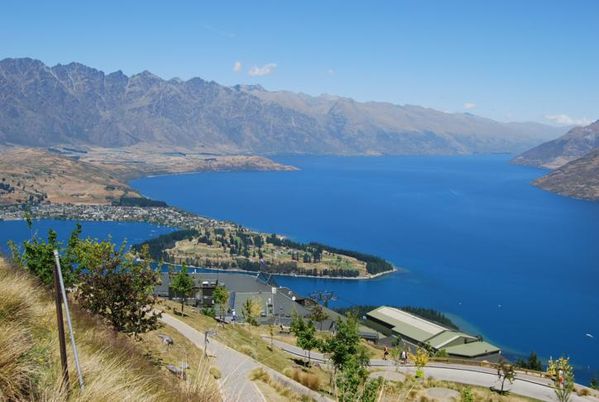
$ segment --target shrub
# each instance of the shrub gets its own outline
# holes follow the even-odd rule
[[[463,402],[474,402],[474,396],[471,388],[469,387],[463,387],[460,393],[460,401]]]
[[[304,371],[298,369],[294,369],[290,373],[289,370],[285,370],[284,374],[291,378],[295,381],[313,390],[318,391],[320,390],[321,386],[320,378],[315,374],[307,372],[302,372]]]
[[[250,373],[250,379],[253,381],[259,380],[265,383],[270,383],[271,379],[269,374],[262,368],[257,368]]]
[[[586,388],[579,388],[581,389],[577,389],[576,392],[578,396],[586,396],[590,395],[590,390]]]
[[[247,345],[243,345],[240,347],[240,351],[245,354],[255,359],[257,358],[257,354],[255,350],[251,347]]]

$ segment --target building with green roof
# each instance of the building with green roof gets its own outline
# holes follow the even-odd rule
[[[497,360],[501,350],[495,346],[476,337],[462,332],[449,329],[441,325],[393,307],[382,306],[371,311],[366,314],[366,322],[370,327],[392,339],[400,339],[405,343],[414,347],[427,347],[436,352],[444,350],[451,356],[462,358],[466,358],[490,360]]]

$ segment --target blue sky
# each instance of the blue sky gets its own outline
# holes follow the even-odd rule
[[[239,2],[163,1],[22,1],[4,0],[0,14],[0,57],[33,57],[50,65],[77,61],[108,72],[122,69],[127,75],[148,70],[165,78],[198,76],[227,85],[242,83],[260,84],[271,90],[284,89],[312,94],[330,93],[366,100],[388,101],[399,104],[415,104],[453,112],[469,112],[500,120],[579,123],[599,118],[599,0],[543,1],[524,0],[434,1],[253,1]]]

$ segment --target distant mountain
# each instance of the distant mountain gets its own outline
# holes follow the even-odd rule
[[[582,157],[568,163],[558,168],[547,175],[540,178],[533,183],[540,188],[560,194],[577,198],[590,200],[599,201],[599,148],[596,149]]]
[[[585,155],[599,146],[599,120],[587,126],[583,127],[575,127],[563,136],[535,147],[523,153],[514,159],[515,163],[548,168],[553,169],[560,167]]]
[[[507,152],[518,152],[559,135],[559,129],[527,123],[502,123],[468,114],[451,114],[416,106],[404,106],[375,102],[360,103],[348,98],[329,96],[314,97],[287,92],[270,92],[258,87],[237,86],[231,88],[197,78],[184,81],[176,79],[165,80],[146,71],[129,77],[119,71],[108,74],[78,63],[49,67],[37,60],[24,58],[0,60],[0,143],[40,147],[68,145],[106,147],[147,146],[165,149],[189,149],[197,152],[263,154],[296,153],[327,154],[457,154]]]

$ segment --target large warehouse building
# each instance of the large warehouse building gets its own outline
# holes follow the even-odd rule
[[[440,325],[396,308],[383,306],[366,313],[367,322],[369,326],[391,338],[400,339],[408,344],[416,347],[423,346],[431,348],[436,352],[444,350],[451,356],[461,358],[468,358],[493,361],[498,359],[501,350],[495,346],[476,337],[446,328]]]

